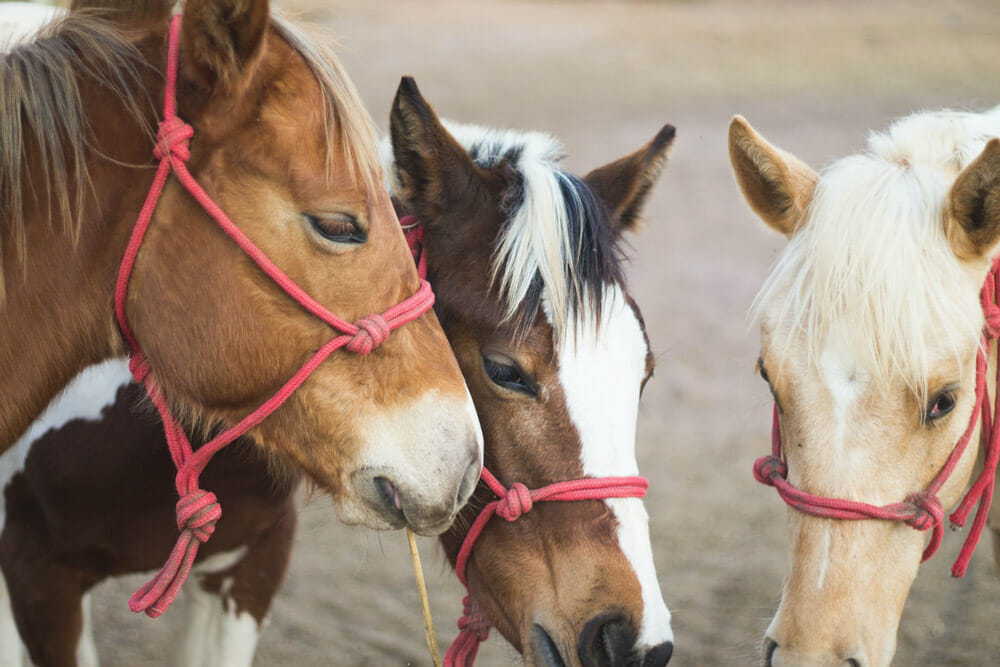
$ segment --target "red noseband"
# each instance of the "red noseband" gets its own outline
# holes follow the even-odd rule
[[[353,324],[341,319],[313,299],[273,263],[228,217],[192,177],[185,164],[190,157],[189,141],[194,135],[193,128],[177,116],[175,98],[182,16],[174,15],[170,25],[163,120],[160,124],[153,152],[159,163],[155,178],[136,222],[120,267],[115,292],[115,310],[119,326],[130,348],[130,369],[135,379],[144,385],[161,416],[170,453],[178,470],[175,482],[180,499],[177,508],[177,521],[181,534],[167,562],[157,575],[133,595],[128,604],[133,611],[144,611],[150,618],[160,615],[170,606],[193,565],[200,543],[209,539],[221,514],[221,509],[214,495],[199,488],[198,477],[215,453],[259,423],[279,407],[331,353],[342,347],[361,355],[368,354],[386,340],[392,330],[414,320],[432,307],[435,296],[424,279],[417,293],[383,313],[370,315]],[[171,172],[208,214],[267,275],[306,310],[340,333],[325,344],[263,405],[195,451],[170,411],[163,393],[150,372],[149,365],[127,320],[126,301],[129,280],[138,252],[167,179]]]
[[[484,467],[480,478],[499,498],[486,505],[476,518],[462,542],[455,564],[455,571],[460,581],[468,590],[467,569],[473,547],[491,518],[497,515],[509,522],[515,521],[531,510],[536,502],[551,501],[603,500],[610,498],[641,498],[645,496],[649,483],[646,478],[638,476],[590,478],[559,482],[531,490],[521,483],[514,483],[507,489]],[[479,644],[487,639],[491,625],[472,596],[468,594],[464,600],[464,612],[458,623],[460,634],[447,650],[444,660],[444,667],[473,667]]]

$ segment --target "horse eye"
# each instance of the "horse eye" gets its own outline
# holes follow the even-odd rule
[[[955,406],[955,399],[953,390],[949,389],[936,394],[929,402],[925,413],[926,421],[930,422],[938,419],[950,413]]]
[[[314,230],[327,240],[338,243],[362,244],[367,241],[367,233],[359,227],[357,220],[353,216],[345,214],[323,215],[316,215],[305,213],[302,215]]]
[[[483,357],[484,368],[486,373],[490,380],[499,386],[531,396],[536,396],[537,392],[530,382],[526,380],[523,374],[515,365],[502,363],[488,357]]]
[[[757,362],[757,368],[760,376],[767,384],[771,384],[769,377],[764,366],[761,358],[759,358]]]

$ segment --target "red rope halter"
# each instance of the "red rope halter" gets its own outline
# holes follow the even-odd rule
[[[314,300],[273,263],[228,217],[200,186],[187,169],[186,162],[190,157],[189,142],[194,133],[193,129],[176,115],[175,95],[178,65],[181,15],[174,15],[170,25],[163,120],[160,124],[154,154],[159,161],[156,175],[137,219],[120,267],[115,292],[115,311],[120,328],[130,348],[130,369],[136,381],[143,383],[161,416],[170,453],[178,471],[175,482],[180,499],[177,505],[177,525],[181,533],[165,565],[153,579],[138,590],[129,601],[130,608],[156,618],[170,606],[190,571],[200,544],[210,538],[221,515],[221,508],[214,494],[199,488],[199,475],[216,452],[258,424],[280,406],[332,352],[342,347],[361,355],[368,354],[388,337],[390,331],[416,319],[432,307],[435,297],[425,279],[415,294],[381,314],[373,314],[352,324],[338,317]],[[166,398],[150,372],[149,364],[127,320],[126,303],[128,283],[136,258],[160,196],[171,171],[208,214],[267,275],[306,310],[340,333],[317,350],[271,399],[194,452],[179,423],[172,416]]]
[[[610,498],[645,497],[649,484],[646,478],[637,476],[590,478],[559,482],[531,490],[519,482],[506,489],[484,466],[480,479],[500,498],[487,504],[476,518],[462,542],[455,564],[455,572],[462,584],[468,589],[467,568],[473,547],[491,518],[496,515],[511,523],[532,509],[534,503],[544,501],[563,501],[602,500]],[[445,654],[444,667],[473,667],[479,644],[488,638],[490,624],[470,593],[463,600],[464,614],[457,624],[461,632]]]
[[[455,565],[456,574],[468,593],[463,599],[463,616],[458,620],[459,635],[449,647],[444,658],[444,667],[473,667],[480,643],[488,638],[491,625],[468,590],[466,571],[473,547],[491,518],[496,514],[509,522],[515,521],[533,508],[535,502],[555,501],[603,500],[609,498],[645,497],[649,484],[647,479],[639,476],[588,478],[559,482],[531,490],[521,483],[515,483],[508,489],[484,466],[480,477],[498,498],[485,506],[477,516],[461,544]],[[418,273],[422,279],[426,278],[426,258],[422,244],[424,233],[423,227],[415,216],[410,215],[399,220],[418,267]]]
[[[925,490],[911,494],[903,502],[883,506],[810,494],[794,487],[787,480],[787,465],[782,458],[779,414],[776,405],[773,414],[771,455],[760,457],[754,462],[753,475],[758,482],[775,487],[782,499],[796,510],[822,518],[849,520],[873,519],[902,522],[920,531],[933,529],[931,539],[922,556],[922,561],[928,560],[937,551],[943,536],[943,507],[937,495],[950,476],[965,451],[977,424],[981,421],[985,459],[983,469],[969,489],[958,507],[949,517],[955,527],[963,527],[975,501],[979,504],[972,526],[952,570],[954,577],[963,577],[986,522],[993,495],[995,474],[1000,456],[1000,428],[996,428],[994,417],[1000,410],[1000,391],[991,410],[986,380],[990,342],[1000,336],[1000,308],[997,303],[997,296],[1000,291],[1000,257],[994,261],[980,294],[985,323],[976,365],[976,397],[969,425],[940,470]],[[997,380],[1000,387],[1000,366],[998,366]]]

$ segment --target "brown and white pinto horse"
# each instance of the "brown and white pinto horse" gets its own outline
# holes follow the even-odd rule
[[[960,577],[990,508],[998,433],[981,427],[998,405],[980,395],[995,396],[996,352],[982,336],[995,337],[1000,331],[993,274],[983,288],[1000,236],[1000,109],[980,113],[939,112],[914,114],[869,137],[868,151],[839,160],[820,173],[767,142],[739,116],[730,123],[730,152],[738,183],[755,213],[790,241],[757,298],[754,312],[761,325],[760,372],[775,398],[774,455],[758,459],[756,478],[776,487],[789,504],[791,567],[778,609],[766,633],[762,656],[765,665],[885,667],[893,660],[901,613],[922,559],[932,555],[940,539],[946,510],[959,502],[975,468],[981,430],[986,444],[983,471],[951,520],[959,526],[979,499],[984,499],[953,573]]]
[[[441,124],[412,81],[404,79],[394,103],[391,122],[396,197],[424,224],[428,273],[439,294],[436,310],[472,392],[487,443],[485,464],[508,490],[516,482],[530,489],[579,478],[637,475],[635,432],[640,390],[652,374],[654,362],[639,312],[623,280],[622,235],[635,228],[646,198],[665,163],[675,132],[668,124],[642,149],[578,178],[561,169],[562,146],[548,135]],[[551,666],[665,665],[674,650],[670,616],[657,583],[643,502],[635,497],[573,502],[539,502],[515,522],[493,518],[475,545],[466,570],[469,592],[486,619],[521,652],[529,664]],[[452,529],[440,538],[452,563],[476,512],[495,497],[483,483]]]
[[[507,485],[518,480],[532,487],[580,477],[635,473],[634,430],[640,387],[653,372],[641,318],[623,285],[618,245],[623,231],[634,227],[644,199],[665,162],[674,128],[667,126],[644,148],[579,180],[559,169],[560,146],[549,136],[449,124],[460,144],[440,124],[411,81],[403,80],[390,120],[399,161],[394,166],[391,145],[384,143],[386,167],[404,185],[405,209],[425,222],[424,254],[430,276],[439,283],[437,305],[460,359],[485,427],[489,466]],[[38,588],[39,614],[15,604],[16,622],[33,653],[59,644],[66,664],[94,664],[96,658],[87,615],[65,612],[86,603],[86,590],[108,576],[152,568],[172,529],[171,470],[154,417],[136,404],[139,393],[122,362],[108,362],[79,376],[0,464],[8,503],[0,545],[0,561],[7,576],[30,577]],[[603,502],[539,503],[514,524],[493,520],[475,547],[469,573],[471,589],[490,620],[534,665],[664,665],[672,652],[671,620],[655,578],[644,509],[638,498]],[[284,573],[294,533],[293,478],[275,472],[248,446],[221,452],[204,473],[229,511],[202,555],[184,594],[190,606],[186,635],[177,657],[181,665],[250,664],[261,622]],[[526,298],[501,296],[490,277],[496,266],[498,285],[529,269],[533,291]],[[485,488],[443,541],[452,560],[477,507],[488,500]],[[543,237],[557,241],[557,263],[544,268],[559,275],[545,278],[536,252]],[[493,259],[505,234],[515,243],[527,243],[528,257]],[[8,551],[60,566],[43,572],[24,560],[3,557]],[[18,645],[12,618],[0,626],[5,645]],[[568,313],[561,322],[551,315],[549,300],[563,299]],[[86,472],[74,464],[79,457],[100,459],[100,469]],[[150,471],[142,485],[126,474],[133,468]],[[602,424],[587,421],[588,411],[600,409]],[[572,251],[576,247],[590,248],[585,257]],[[603,403],[588,408],[587,397]]]
[[[80,369],[126,352],[112,307],[117,275],[133,224],[153,179],[155,129],[163,103],[170,1],[81,3],[74,10],[0,57],[0,191],[3,311],[0,326],[0,451],[6,451]],[[184,5],[177,86],[177,113],[194,127],[187,169],[242,232],[317,303],[351,322],[386,309],[415,293],[420,285],[380,174],[370,121],[341,67],[286,22],[271,19],[267,0],[192,0]],[[345,351],[332,354],[277,411],[251,431],[258,445],[301,469],[331,494],[341,519],[382,529],[407,525],[429,535],[446,529],[474,486],[481,460],[481,436],[469,393],[434,315],[429,313],[396,331],[363,361]],[[172,176],[159,200],[128,285],[125,308],[154,380],[175,413],[205,429],[234,425],[268,400],[321,347],[340,333],[306,311],[252,262]]]

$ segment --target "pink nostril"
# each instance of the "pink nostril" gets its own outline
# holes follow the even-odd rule
[[[401,500],[398,492],[394,486],[387,478],[379,476],[374,478],[374,482],[386,504],[391,506],[398,510],[402,510]]]

